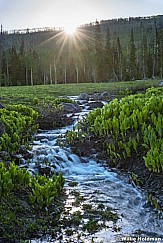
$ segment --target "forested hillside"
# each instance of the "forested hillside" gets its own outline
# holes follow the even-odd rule
[[[163,74],[163,16],[140,17],[124,19],[103,20],[81,26],[77,30],[73,36],[66,35],[63,29],[58,29],[52,28],[17,30],[10,32],[6,32],[1,25],[0,44],[0,80],[1,86],[20,85],[50,84],[57,83],[67,83],[96,82],[119,81],[154,78],[162,78]]]

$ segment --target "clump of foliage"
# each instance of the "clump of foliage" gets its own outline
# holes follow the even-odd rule
[[[85,224],[83,226],[83,230],[86,230],[90,233],[96,232],[100,227],[96,221],[94,220],[90,220]]]
[[[0,110],[0,121],[4,124],[5,128],[5,133],[3,133],[0,137],[0,151],[6,151],[11,154],[17,152],[20,146],[20,145],[25,144],[28,142],[31,137],[31,133],[37,130],[37,126],[35,122],[35,121],[37,117],[37,112],[33,110],[33,109],[23,105],[9,105],[5,108]]]
[[[32,177],[29,172],[25,169],[20,169],[12,162],[7,168],[1,161],[0,166],[0,227],[0,233],[2,238],[7,242],[12,242],[9,240],[27,239],[28,237],[37,236],[39,231],[43,234],[47,232],[47,225],[56,224],[58,211],[55,216],[55,210],[56,206],[58,207],[57,199],[61,194],[64,184],[64,179],[62,175],[54,176],[51,178],[45,176],[38,176]],[[53,217],[51,218],[50,214],[51,210],[53,213]],[[42,218],[44,215],[44,219]]]
[[[103,148],[116,165],[121,160],[125,161],[126,159],[139,154],[143,149],[144,153],[143,158],[146,166],[150,171],[159,172],[163,171],[163,118],[162,114],[163,108],[163,89],[159,88],[150,88],[143,94],[129,95],[119,100],[116,98],[102,108],[95,109],[87,115],[86,120],[78,126],[77,131],[70,131],[69,135],[66,135],[71,144],[81,140],[81,138],[88,142],[92,137],[96,137],[96,139],[101,140],[103,144]]]
[[[60,98],[53,99],[55,100],[51,103],[53,103],[55,107],[59,107],[58,106],[63,104],[64,103],[73,103],[74,101],[68,98],[62,97]]]
[[[45,176],[46,175],[40,176],[37,175],[35,178],[32,178],[30,186],[32,190],[32,192],[29,196],[30,201],[33,206],[37,203],[41,209],[47,207],[49,207],[52,203],[58,196],[62,190],[63,189],[64,181],[62,174],[57,175],[59,176],[53,176],[51,179]]]
[[[6,197],[12,192],[17,189],[22,190],[22,188],[26,188],[29,189],[29,202],[30,202],[32,206],[38,205],[40,209],[47,207],[49,207],[52,203],[58,196],[61,191],[62,191],[64,183],[64,179],[61,173],[57,176],[54,176],[50,178],[44,175],[43,176],[37,175],[34,177],[31,176],[29,172],[24,169],[19,169],[18,166],[13,163],[10,164],[8,169],[1,161],[0,166],[0,196],[2,197]]]

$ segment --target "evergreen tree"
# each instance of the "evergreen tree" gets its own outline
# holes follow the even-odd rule
[[[20,85],[18,81],[19,71],[19,66],[20,62],[19,61],[19,57],[15,47],[12,47],[11,52],[11,60],[9,69],[11,80],[11,85]]]
[[[142,61],[142,78],[145,79],[147,78],[147,57],[148,53],[147,46],[147,38],[145,34],[144,27],[142,27],[142,43],[141,47]]]
[[[113,42],[113,73],[115,81],[118,81],[117,71],[118,69],[118,64],[117,55],[118,57],[117,53],[116,44],[114,40]]]
[[[122,51],[119,37],[117,37],[113,44],[113,67],[115,79],[117,81],[122,81],[123,77],[123,65],[122,67],[123,62],[122,59],[123,59],[122,55]]]
[[[118,36],[117,38],[117,50],[118,64],[118,78],[121,82],[123,79],[123,68],[122,64],[123,64],[122,50],[120,40]]]
[[[25,56],[25,51],[24,38],[22,38],[22,41],[19,52],[19,63],[20,61],[19,71],[18,80],[21,85],[25,85],[26,83],[26,71]]]
[[[105,51],[104,58],[105,56],[105,64],[106,76],[106,80],[110,81],[111,80],[113,79],[113,53],[111,45],[111,37],[109,27],[107,30],[106,40]]]
[[[153,51],[153,71],[152,78],[156,78],[158,76],[158,72],[159,66],[158,68],[159,63],[158,65],[159,61],[159,54],[158,50],[159,42],[159,37],[157,25],[156,20],[154,22],[154,36]]]
[[[0,85],[1,87],[2,77],[2,66],[3,52],[3,36],[2,25],[1,23],[1,27],[0,40]]]
[[[130,41],[129,46],[130,46],[129,53],[129,65],[130,75],[130,79],[133,80],[136,78],[137,72],[136,57],[136,49],[134,41],[134,37],[133,28],[131,31]]]
[[[163,76],[163,31],[161,30],[159,30],[158,35],[158,41],[157,39],[158,43],[158,55],[157,66],[158,76],[162,78]]]
[[[25,52],[25,47],[24,38],[22,38],[22,40],[20,48],[20,55],[23,56]]]
[[[2,60],[2,70],[1,68],[2,74],[2,78],[1,85],[4,86],[9,86],[10,84],[9,68],[9,58],[8,51],[3,51]]]
[[[152,78],[152,74],[153,62],[153,57],[152,52],[150,48],[148,48],[147,59],[147,76],[148,78]]]
[[[100,25],[98,21],[96,21],[95,28],[95,56],[96,64],[95,68],[97,80],[98,82],[103,81],[104,81],[105,77],[104,79],[104,61],[103,54],[102,39],[100,27]]]

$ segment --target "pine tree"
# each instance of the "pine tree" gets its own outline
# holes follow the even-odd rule
[[[106,76],[106,80],[108,80],[109,81],[113,79],[113,53],[111,45],[111,37],[109,27],[107,30],[106,40],[105,51],[104,57],[105,59],[105,64]]]
[[[104,63],[103,54],[102,39],[100,27],[100,25],[98,21],[96,21],[95,28],[95,55],[96,67],[95,69],[96,73],[97,81],[104,81]]]
[[[19,73],[18,75],[19,71],[19,66],[20,62],[19,61],[19,57],[15,47],[12,47],[11,52],[11,59],[9,73],[10,71],[11,80],[11,84],[14,85],[19,85],[18,79]]]
[[[147,59],[147,76],[148,78],[152,78],[152,74],[153,62],[153,57],[152,52],[150,48],[148,48]]]
[[[2,77],[2,66],[3,52],[3,34],[2,25],[1,23],[1,27],[0,40],[0,85],[1,87]]]
[[[157,37],[158,45],[158,55],[157,66],[158,76],[162,78],[163,76],[163,31],[161,30],[159,30],[158,33],[158,39]]]
[[[147,77],[147,57],[148,53],[147,48],[147,38],[145,34],[144,27],[142,27],[142,43],[141,48],[142,64],[142,75],[143,79],[146,79]]]
[[[129,46],[130,46],[129,55],[129,65],[130,75],[130,79],[133,80],[136,78],[137,72],[136,57],[136,49],[134,41],[134,37],[133,28],[131,31],[130,41]]]
[[[123,65],[122,67],[123,62],[122,51],[121,45],[119,37],[117,37],[117,48],[118,62],[118,76],[120,81],[124,80],[123,79]]]
[[[20,48],[20,55],[23,56],[25,52],[25,47],[24,38],[22,38],[22,40]]]
[[[9,86],[10,82],[9,71],[9,62],[8,51],[3,51],[2,60],[2,68],[1,70],[2,74],[2,78],[1,85],[4,86]]]
[[[157,25],[156,20],[154,22],[154,36],[153,51],[153,71],[152,78],[155,79],[158,75],[158,68],[159,70],[158,64],[159,54],[158,50],[159,42],[159,37]]]
[[[19,63],[20,61],[19,71],[18,80],[21,85],[25,85],[26,83],[26,70],[25,55],[25,49],[24,38],[22,38],[22,42],[20,48],[19,53],[18,57],[19,55]]]
[[[122,59],[123,59],[122,55],[122,51],[119,37],[117,37],[115,41],[113,43],[113,65],[114,77],[116,81],[122,81],[123,77],[123,70],[122,63],[123,63]]]

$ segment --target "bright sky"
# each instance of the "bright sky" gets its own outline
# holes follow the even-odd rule
[[[163,14],[163,0],[0,0],[0,23],[2,23],[4,30],[23,29],[29,28],[48,27],[65,27],[73,25],[78,26],[86,23],[95,22],[96,19],[101,20],[105,20],[115,18],[123,17],[147,16]]]

